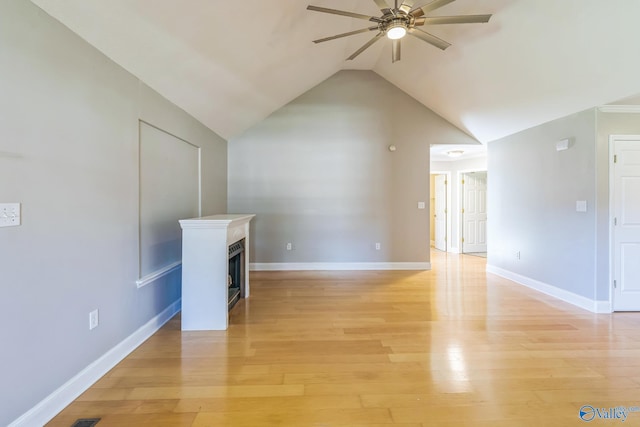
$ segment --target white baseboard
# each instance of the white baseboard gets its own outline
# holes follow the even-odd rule
[[[595,313],[602,314],[613,313],[614,311],[612,304],[610,301],[602,300],[596,300],[595,302],[594,300],[595,306]]]
[[[87,367],[9,425],[9,427],[24,427],[41,426],[47,423],[117,364],[157,331],[181,309],[181,299],[171,304],[171,305],[132,334]]]
[[[594,313],[612,313],[612,308],[609,301],[603,301],[593,300],[557,287],[530,278],[492,265],[486,265],[486,271],[512,281],[519,284],[579,307]]]
[[[369,263],[364,262],[360,263],[250,263],[250,271],[329,271],[333,270],[337,271],[354,270],[352,271],[367,270],[431,270],[431,263],[427,262],[411,262],[381,263],[373,262]]]

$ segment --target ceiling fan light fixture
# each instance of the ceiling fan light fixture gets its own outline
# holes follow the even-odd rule
[[[399,19],[391,22],[387,28],[386,33],[387,37],[392,40],[402,39],[407,33],[407,24],[403,20]]]

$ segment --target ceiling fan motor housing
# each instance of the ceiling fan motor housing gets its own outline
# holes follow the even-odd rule
[[[384,31],[390,39],[398,39],[404,37],[407,31],[409,24],[408,19],[399,17],[392,19],[381,24],[382,28],[382,31]]]

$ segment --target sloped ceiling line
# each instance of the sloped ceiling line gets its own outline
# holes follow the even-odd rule
[[[364,43],[363,34],[316,45],[311,40],[360,28],[355,19],[307,12],[307,3],[296,0],[247,0],[233,3],[233,16],[220,10],[220,3],[201,0],[178,2],[171,0],[30,0],[102,52],[227,140],[234,137],[342,69],[372,70],[477,140],[485,143],[554,119],[640,93],[640,81],[635,72],[640,66],[637,44],[640,32],[636,17],[640,15],[640,1],[610,3],[597,0],[458,0],[437,10],[434,15],[494,14],[490,22],[482,25],[439,25],[429,31],[453,44],[444,52],[419,40],[404,41],[402,61],[391,63],[390,43],[379,43],[349,63],[344,59]],[[373,0],[310,0],[314,5],[374,15],[379,12]]]

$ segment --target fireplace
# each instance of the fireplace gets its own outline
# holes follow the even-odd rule
[[[228,310],[231,310],[240,299],[245,297],[244,282],[245,284],[244,275],[245,275],[244,268],[245,264],[244,260],[245,252],[245,238],[230,245],[228,249],[229,256],[228,277]]]
[[[229,310],[240,298],[250,298],[249,246],[250,242],[249,224],[254,214],[222,214],[182,220],[179,221],[182,228],[182,315],[181,327],[183,331],[209,330],[226,330],[229,325]]]

